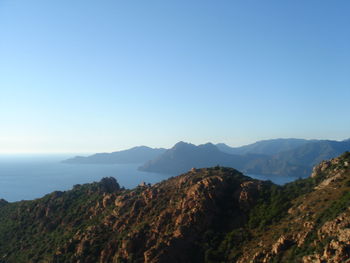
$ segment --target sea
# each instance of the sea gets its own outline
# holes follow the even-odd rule
[[[133,188],[143,182],[147,183],[154,184],[167,179],[173,175],[155,173],[143,172],[136,169],[142,164],[70,164],[62,163],[63,160],[73,157],[74,155],[53,154],[47,155],[25,155],[0,155],[0,198],[13,202],[23,200],[32,200],[43,196],[56,190],[63,191],[71,189],[76,184],[81,184],[99,181],[104,177],[112,177],[116,178],[119,184],[126,188]],[[248,175],[254,178],[262,180],[270,180],[275,183],[281,185],[296,179],[295,177],[256,175]]]

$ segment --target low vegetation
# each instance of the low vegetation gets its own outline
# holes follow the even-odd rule
[[[53,193],[36,200],[11,203],[0,200],[0,262],[89,262],[182,262],[248,262],[254,258],[255,262],[261,262],[265,258],[267,262],[299,262],[304,257],[312,255],[321,257],[324,248],[336,239],[325,232],[321,238],[318,234],[326,223],[336,219],[350,207],[350,175],[349,170],[350,154],[346,153],[337,159],[321,164],[313,177],[303,179],[281,186],[252,179],[231,168],[217,167],[202,169],[194,169],[183,175],[171,178],[153,186],[143,185],[131,190],[120,188],[114,178],[106,178],[97,183],[76,186],[70,191]]]

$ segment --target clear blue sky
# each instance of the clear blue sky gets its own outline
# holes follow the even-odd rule
[[[112,151],[138,145],[147,145],[155,147],[169,147],[181,139],[197,144],[209,141],[240,145],[263,139],[282,137],[344,139],[350,137],[350,1],[289,0],[283,1],[179,0],[173,1],[61,0],[57,1],[37,0],[0,0],[0,152],[89,152]]]

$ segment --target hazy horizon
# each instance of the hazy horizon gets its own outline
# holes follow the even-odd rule
[[[335,3],[315,1],[225,1],[216,2],[200,0],[167,2],[157,0],[133,2],[113,1],[76,1],[13,0],[0,2],[0,153],[78,153],[111,152],[139,145],[168,148],[180,140],[198,144],[223,142],[234,147],[272,138],[294,138],[342,140],[350,137],[349,115],[350,81],[350,18],[348,14],[350,2],[340,0]]]
[[[256,142],[268,140],[281,139],[294,139],[317,140],[327,140],[342,141],[350,139],[350,138],[337,139],[321,138],[309,138],[311,139],[305,138],[271,138],[269,139],[264,139],[256,141],[253,141],[249,143],[233,145],[225,142],[218,142],[208,141],[200,143],[194,143],[189,141],[181,140],[169,145],[170,146],[152,146],[143,144],[139,145],[131,145],[130,147],[111,150],[94,151],[86,152],[74,151],[76,152],[4,152],[0,151],[0,156],[11,155],[23,155],[21,156],[29,155],[27,156],[36,155],[38,156],[43,155],[60,155],[64,156],[75,155],[88,155],[96,153],[107,153],[119,151],[127,150],[134,147],[145,146],[152,148],[163,148],[168,149],[172,148],[175,144],[181,141],[187,143],[195,144],[196,145],[200,145],[208,143],[218,144],[219,143],[223,143],[231,147],[239,147],[255,143]]]

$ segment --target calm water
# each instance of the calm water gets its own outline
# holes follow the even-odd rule
[[[34,199],[56,190],[67,190],[72,188],[76,184],[90,183],[94,181],[99,181],[101,178],[111,176],[115,177],[120,185],[129,188],[133,188],[142,182],[151,183],[153,184],[168,178],[169,175],[142,172],[137,170],[138,164],[116,165],[96,165],[92,164],[86,165],[61,164],[60,161],[72,156],[55,155],[49,156],[0,156],[0,198],[4,198],[8,201],[13,201]]]
[[[142,182],[151,183],[156,183],[168,178],[170,175],[142,172],[137,170],[138,164],[108,165],[94,165],[96,164],[82,165],[64,164],[59,162],[73,156],[69,155],[37,155],[33,156],[27,155],[14,155],[10,156],[0,155],[0,198],[4,198],[8,201],[29,200],[41,197],[46,194],[56,190],[67,190],[72,188],[76,184],[90,183],[94,181],[99,181],[102,177],[112,176],[116,178],[120,185],[129,188],[133,188]],[[269,177],[258,175],[249,175],[252,177],[263,180],[270,180],[278,184],[283,184],[290,181],[295,180],[295,178],[281,177],[275,176]]]

